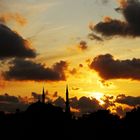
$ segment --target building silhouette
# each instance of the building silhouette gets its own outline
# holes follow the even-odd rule
[[[68,85],[66,85],[66,100],[65,105],[66,103],[65,112],[66,114],[70,115],[70,107],[69,98],[69,94]]]
[[[45,93],[44,88],[43,86],[42,95],[42,103],[45,103]]]

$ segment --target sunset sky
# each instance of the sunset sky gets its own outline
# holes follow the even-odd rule
[[[43,86],[50,94],[53,94],[57,91],[60,96],[64,97],[66,84],[70,85],[69,86],[70,97],[78,96],[78,98],[82,96],[92,97],[92,96],[98,99],[104,95],[111,95],[116,96],[120,94],[124,94],[127,96],[140,96],[140,58],[139,54],[140,50],[140,27],[138,26],[140,22],[140,2],[137,0],[0,0],[0,37],[2,41],[0,43],[0,70],[1,74],[0,79],[0,94],[8,93],[9,95],[20,96],[31,96],[32,91],[41,94]],[[18,50],[19,46],[23,47]],[[5,50],[4,47],[8,47]]]

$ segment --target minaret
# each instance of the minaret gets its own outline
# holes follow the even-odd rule
[[[42,97],[42,103],[45,103],[45,95],[44,88],[43,86]]]
[[[70,110],[69,97],[68,84],[66,87],[66,100],[65,104],[66,104],[65,112],[69,115],[70,114]]]

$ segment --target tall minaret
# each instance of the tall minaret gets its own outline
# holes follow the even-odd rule
[[[45,95],[44,88],[43,86],[42,97],[42,103],[45,103]]]
[[[65,104],[66,104],[65,112],[68,114],[70,114],[70,110],[69,97],[68,84],[66,87],[66,100]]]

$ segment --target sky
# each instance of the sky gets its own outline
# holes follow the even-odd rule
[[[69,87],[70,97],[75,97],[79,98],[83,96],[90,97],[94,97],[99,100],[100,97],[104,96],[116,96],[122,94],[133,97],[140,96],[140,59],[139,55],[140,35],[140,29],[138,26],[140,22],[138,18],[140,14],[136,11],[140,11],[140,2],[137,0],[38,0],[0,0],[0,30],[1,34],[0,51],[0,94],[7,93],[14,96],[30,97],[32,92],[41,93],[43,87],[52,95],[57,91],[60,96],[65,97],[65,88],[68,83]]]

